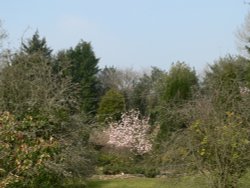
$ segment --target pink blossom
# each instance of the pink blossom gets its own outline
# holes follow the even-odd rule
[[[151,151],[152,147],[152,143],[149,136],[149,131],[150,127],[148,118],[139,118],[140,114],[139,111],[133,110],[129,111],[129,112],[122,114],[122,118],[120,122],[111,122],[110,121],[108,130],[104,131],[109,134],[109,139],[107,143],[116,147],[125,147],[130,149],[130,150],[139,154],[143,154],[148,152]]]

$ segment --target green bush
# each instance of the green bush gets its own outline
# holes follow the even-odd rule
[[[1,157],[0,162],[0,171],[2,172],[0,175],[0,187],[4,188],[7,187],[53,187],[55,183],[60,182],[61,178],[57,177],[52,170],[48,169],[48,164],[52,164],[55,160],[55,156],[58,151],[58,141],[50,135],[40,134],[38,126],[41,122],[34,121],[32,117],[28,117],[22,120],[17,120],[14,116],[7,112],[0,115],[0,153]]]
[[[109,175],[113,175],[122,173],[129,174],[141,174],[147,176],[145,177],[153,178],[160,174],[160,171],[156,168],[158,167],[150,167],[136,166],[136,164],[130,166],[114,165],[108,165],[104,167],[103,172],[104,174]]]
[[[152,165],[147,163],[147,162],[143,156],[139,156],[131,155],[127,154],[109,153],[102,152],[99,156],[98,161],[98,165],[103,167],[102,168],[102,173],[106,175],[112,175],[124,173],[127,174],[141,174],[151,178],[155,177],[155,176],[160,174],[158,167]]]
[[[134,160],[132,156],[128,154],[114,153],[105,152],[101,152],[99,155],[98,160],[98,165],[103,167],[103,173],[108,175],[112,175],[122,173],[129,173],[129,167],[133,165],[134,164]]]
[[[115,120],[119,120],[121,116],[121,113],[125,111],[125,99],[123,95],[114,89],[110,89],[110,90],[106,92],[106,93],[102,98],[99,105],[98,111],[98,120],[101,122],[105,121],[107,118],[111,118]]]
[[[144,174],[146,177],[153,178],[160,174],[160,171],[156,168],[150,167],[152,168],[146,168],[144,172]]]
[[[108,166],[104,166],[103,171],[104,174],[107,175],[113,175],[122,173],[124,169],[122,166],[116,165],[106,165]]]
[[[30,182],[25,183],[22,181],[17,182],[13,183],[8,187],[13,188],[28,188],[26,187],[33,188],[38,188],[36,187],[43,188],[58,188],[62,186],[62,177],[58,176],[59,175],[54,172],[46,169],[41,169],[39,170],[39,174],[38,176],[34,175],[33,176]]]
[[[81,179],[76,178],[78,179],[72,178],[74,179],[70,179],[66,181],[65,182],[62,188],[86,188],[87,186],[85,180]]]
[[[101,166],[103,166],[111,164],[116,160],[116,157],[113,155],[102,153],[100,154],[99,155],[98,160],[98,164]]]

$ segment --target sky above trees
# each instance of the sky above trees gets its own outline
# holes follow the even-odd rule
[[[81,39],[91,42],[97,57],[100,57],[100,66],[131,67],[138,70],[147,68],[151,66],[157,66],[164,69],[168,69],[173,62],[180,61],[184,61],[199,72],[205,68],[207,64],[228,53],[233,54],[238,54],[236,40],[237,42],[236,33],[243,23],[250,6],[242,0],[215,0],[205,1],[193,0],[185,1],[177,0],[173,1],[159,0],[93,0],[89,1],[85,0],[75,0],[71,1],[63,0],[40,0],[34,1],[30,0],[18,1],[10,0],[1,2],[0,11],[0,18],[9,35],[8,42],[10,48],[18,49],[20,42],[32,36],[38,28],[40,35],[46,37],[49,46],[53,49],[58,50],[68,48],[78,43]]]

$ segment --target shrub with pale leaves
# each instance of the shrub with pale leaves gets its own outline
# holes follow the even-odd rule
[[[51,136],[37,136],[38,132],[39,122],[32,120],[34,119],[30,116],[21,120],[17,120],[14,115],[13,115],[8,112],[3,112],[5,113],[0,113],[0,188],[11,187],[29,187],[33,184],[35,180],[43,176],[43,173],[46,168],[48,163],[53,161],[53,157],[55,152],[57,151],[58,145],[57,141]]]

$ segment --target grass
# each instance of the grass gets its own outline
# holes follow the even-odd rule
[[[161,178],[138,178],[124,179],[102,180],[89,180],[87,183],[87,188],[208,188],[208,186],[206,186],[206,182],[204,178],[197,176],[185,176],[187,177],[175,178],[165,178],[167,179]],[[249,188],[250,186],[250,172],[249,172],[243,177],[242,177],[239,183],[239,188]]]
[[[139,178],[121,179],[105,180],[91,179],[87,181],[87,182],[83,180],[83,181],[78,180],[75,182],[71,182],[71,184],[67,186],[64,187],[69,188],[208,188],[208,187],[204,178],[200,176],[184,176],[186,177],[176,178]],[[249,188],[250,186],[250,171],[243,177],[242,177],[239,183],[239,188]]]
[[[166,179],[162,178],[138,178],[124,179],[104,180],[92,180],[88,181],[87,186],[88,184],[88,188],[174,188],[190,188],[196,188],[205,187],[203,179],[202,179],[198,177],[185,177],[183,178],[170,178]]]

